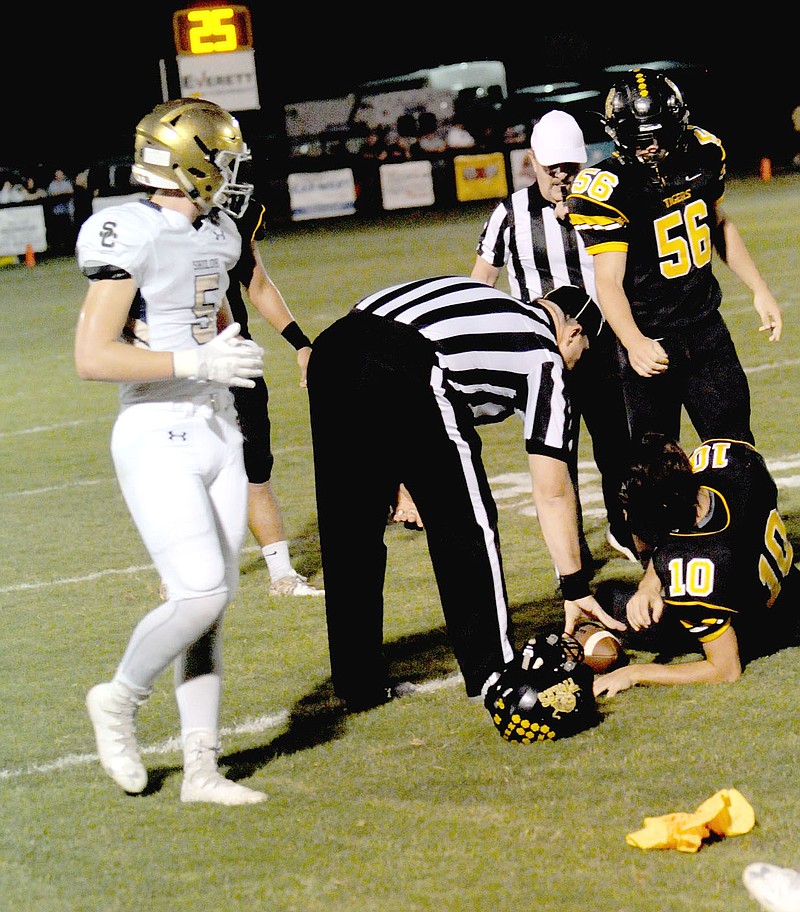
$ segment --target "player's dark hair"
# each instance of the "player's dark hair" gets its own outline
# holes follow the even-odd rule
[[[647,432],[634,450],[630,473],[621,490],[621,499],[631,531],[649,545],[655,546],[662,537],[674,530],[689,530],[695,526],[699,482],[693,474],[689,458],[676,441],[659,433]]]

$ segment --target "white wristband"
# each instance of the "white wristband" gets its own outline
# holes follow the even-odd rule
[[[173,351],[173,370],[175,378],[199,378],[200,363],[199,352],[192,350]]]

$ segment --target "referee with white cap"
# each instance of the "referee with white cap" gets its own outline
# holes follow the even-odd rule
[[[587,295],[597,301],[592,257],[586,253],[583,242],[569,220],[565,199],[579,170],[588,159],[583,133],[575,118],[563,110],[551,110],[539,119],[532,128],[529,162],[536,178],[532,185],[516,191],[499,203],[483,225],[471,277],[494,287],[505,265],[510,293],[525,303],[563,286],[574,286],[577,292],[568,299],[578,309]],[[629,464],[629,431],[621,387],[614,370],[611,347],[611,333],[607,330],[569,378],[571,395],[578,417],[574,427],[577,435],[582,416],[591,437],[595,462],[601,475],[604,502],[609,524],[606,537],[610,546],[630,560],[638,560],[618,494]],[[587,570],[594,563],[581,531],[583,559]],[[577,444],[570,468],[577,486]]]

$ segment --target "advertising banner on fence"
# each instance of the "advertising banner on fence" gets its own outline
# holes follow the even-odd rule
[[[457,155],[454,159],[456,190],[457,199],[462,202],[483,199],[500,199],[508,194],[505,160],[502,152],[481,154]]]
[[[435,201],[431,161],[416,161],[381,165],[379,170],[383,208],[389,210],[433,205]]]
[[[351,168],[345,168],[330,171],[288,174],[288,185],[292,220],[299,220],[330,217],[354,214],[356,197],[354,176]]]
[[[42,205],[23,205],[4,208],[0,208],[0,256],[12,256],[25,254],[27,246],[30,244],[34,253],[40,253],[48,250],[44,212]]]

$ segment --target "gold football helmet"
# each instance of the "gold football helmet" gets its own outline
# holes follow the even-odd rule
[[[254,187],[239,178],[239,167],[252,158],[243,138],[238,121],[228,112],[211,101],[193,98],[181,98],[158,105],[136,126],[133,178],[145,186],[164,189],[179,189],[205,212],[218,208],[237,218],[245,211]]]

